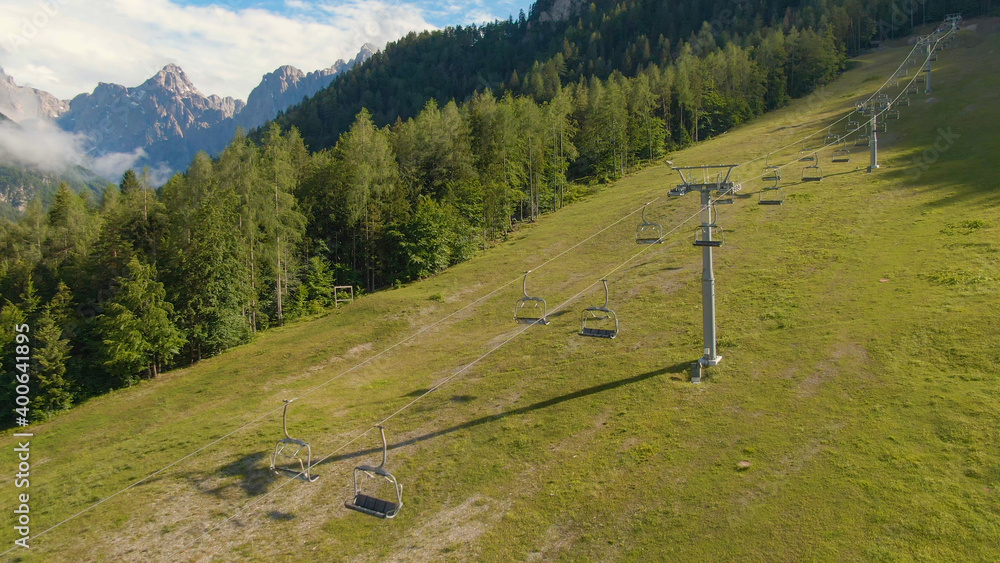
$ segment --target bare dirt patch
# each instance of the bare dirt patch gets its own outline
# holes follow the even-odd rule
[[[403,539],[390,561],[409,562],[439,561],[444,554],[462,560],[474,560],[474,557],[462,557],[463,552],[468,556],[469,545],[495,525],[506,511],[506,507],[498,501],[477,495],[466,500],[459,505],[443,510]]]

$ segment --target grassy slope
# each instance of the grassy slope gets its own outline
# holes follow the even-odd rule
[[[40,539],[24,560],[176,560],[306,558],[310,560],[554,560],[1000,560],[1000,453],[997,316],[1000,245],[995,123],[1000,122],[1000,78],[981,70],[1000,65],[999,36],[965,32],[959,47],[941,54],[932,102],[915,95],[882,144],[884,168],[872,176],[856,170],[867,158],[835,166],[821,153],[829,176],[820,183],[788,185],[786,206],[761,208],[748,198],[720,211],[728,239],[717,255],[720,350],[726,359],[698,386],[687,382],[687,367],[700,349],[700,253],[689,244],[693,223],[611,275],[611,305],[621,317],[622,332],[614,342],[577,337],[580,309],[604,297],[595,281],[641,249],[631,243],[636,214],[535,272],[528,291],[546,298],[551,310],[588,287],[585,295],[556,312],[550,325],[522,330],[508,318],[520,291],[518,276],[657,196],[649,214],[671,227],[697,211],[696,195],[666,200],[676,176],[663,166],[645,170],[523,231],[498,249],[427,281],[366,298],[324,318],[271,331],[257,342],[146,384],[92,401],[34,430],[31,489],[34,533],[281,404],[509,281],[502,291],[298,401],[292,410],[292,435],[307,438],[322,457],[459,368],[513,336],[508,344],[389,422],[390,468],[405,486],[405,507],[395,521],[378,521],[343,509],[354,463],[378,461],[372,433],[321,465],[317,484],[286,483],[267,472],[269,450],[280,435],[280,410]],[[745,161],[830,121],[892,71],[907,49],[899,46],[870,55],[826,92],[672,157],[676,165]],[[918,179],[910,162],[947,127],[960,136]],[[189,547],[192,540],[254,500],[250,510]],[[0,497],[8,507],[16,492],[6,479]],[[0,538],[10,546],[11,526],[1,526]]]

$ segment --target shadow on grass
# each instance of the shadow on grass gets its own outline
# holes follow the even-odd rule
[[[690,367],[690,362],[684,362],[631,377],[597,385],[548,399],[505,412],[478,418],[444,429],[419,436],[400,442],[388,445],[388,449],[395,449],[415,444],[455,432],[498,421],[511,416],[521,415],[560,404],[569,401],[612,390],[666,374],[684,374]],[[324,459],[321,464],[333,463],[339,461],[374,455],[381,452],[381,448],[371,448]],[[670,379],[679,379],[675,376]]]
[[[210,481],[201,473],[188,475],[187,478],[202,492],[217,496],[223,496],[227,490],[235,486],[239,486],[247,496],[258,496],[267,492],[268,486],[275,476],[268,468],[270,461],[270,452],[258,452],[244,456],[235,461],[221,467],[215,475],[223,477],[239,477],[238,481],[234,483],[229,483],[216,486],[207,486]]]

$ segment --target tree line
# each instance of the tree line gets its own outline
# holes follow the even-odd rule
[[[706,27],[668,65],[648,64],[630,78],[619,72],[567,80],[561,53],[534,66],[498,96],[487,88],[460,103],[428,101],[416,116],[380,128],[365,108],[331,147],[310,153],[299,131],[272,124],[254,140],[241,131],[216,159],[201,152],[186,171],[154,190],[144,175],[129,170],[118,185],[109,185],[99,200],[61,185],[50,207],[33,201],[17,219],[0,221],[0,364],[13,366],[13,326],[28,322],[33,331],[33,413],[42,417],[87,397],[153,377],[170,366],[193,362],[252,339],[255,333],[333,306],[335,285],[353,285],[366,292],[421,278],[460,262],[508,234],[517,225],[564,206],[580,194],[580,182],[614,180],[641,163],[661,159],[668,151],[716,135],[831,80],[843,65],[843,49],[829,32],[775,28],[744,45],[721,41]],[[0,382],[0,400],[11,404],[12,384]]]

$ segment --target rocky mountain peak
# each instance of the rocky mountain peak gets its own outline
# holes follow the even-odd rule
[[[172,63],[167,65],[155,75],[140,86],[140,88],[153,88],[158,87],[178,94],[184,97],[194,97],[205,98],[188,78],[182,69],[177,65]]]
[[[17,85],[13,77],[6,74],[4,70],[0,67],[0,112],[7,116],[11,120],[19,122],[29,119],[48,118],[54,118],[68,110],[69,106],[68,102],[60,100],[48,93],[31,87]]]

